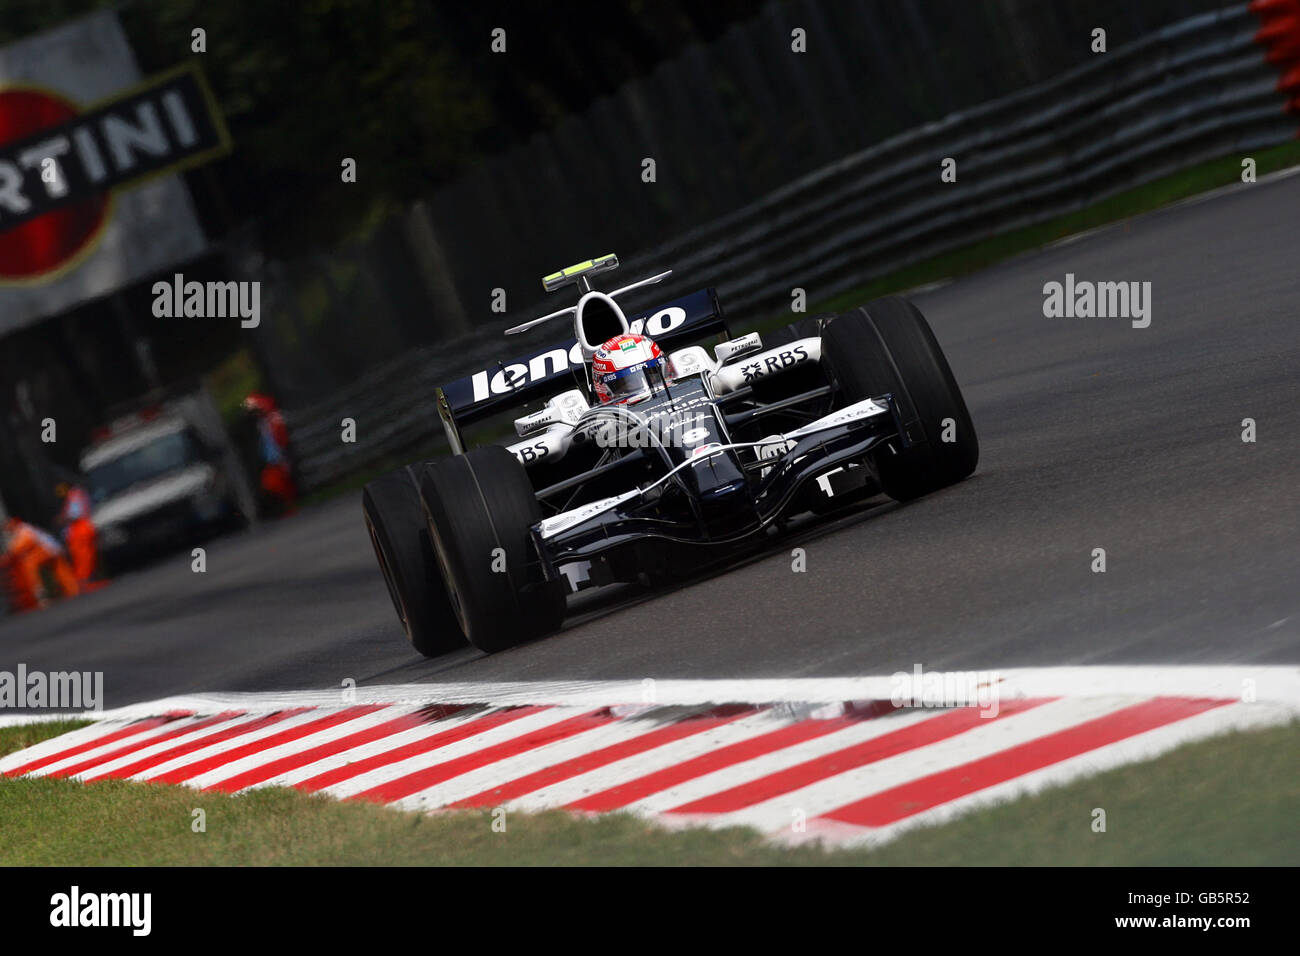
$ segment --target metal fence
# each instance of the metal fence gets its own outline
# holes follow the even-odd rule
[[[1276,145],[1296,137],[1297,121],[1284,111],[1285,100],[1276,89],[1277,75],[1252,40],[1257,25],[1243,5],[1187,19],[1037,86],[903,134],[825,168],[687,235],[628,257],[628,266],[644,269],[667,263],[693,276],[706,275],[731,309],[740,311],[788,306],[792,286],[805,287],[812,299],[834,295],[906,265],[994,235],[1049,219],[1211,158]],[[950,157],[957,161],[957,182],[940,183],[940,160]],[[692,284],[662,287],[668,297]]]
[[[732,315],[788,308],[792,287],[805,288],[810,302],[837,294],[906,265],[994,235],[1045,220],[1204,160],[1277,144],[1294,137],[1297,125],[1276,88],[1277,75],[1252,40],[1256,26],[1244,3],[1201,13],[1119,43],[1111,30],[1109,52],[1089,56],[1050,78],[895,133],[796,176],[730,211],[703,219],[643,206],[699,195],[701,208],[732,205],[746,192],[728,178],[732,166],[715,159],[714,182],[639,184],[638,203],[605,208],[603,215],[622,218],[619,230],[593,225],[591,203],[562,224],[543,218],[577,195],[571,177],[560,170],[566,154],[576,170],[608,172],[653,135],[596,162],[566,127],[520,152],[499,158],[388,224],[377,238],[327,258],[273,267],[267,352],[282,357],[280,389],[285,398],[304,485],[317,486],[407,449],[434,441],[440,429],[432,397],[434,386],[511,353],[500,330],[542,308],[538,276],[570,260],[616,250],[630,275],[672,266],[675,276],[654,292],[661,299],[712,284]],[[736,29],[712,49],[693,52],[649,83],[727,90],[710,56],[724,52],[739,64],[752,35]],[[1025,56],[1026,44],[1054,32],[1024,28],[1019,0],[971,1],[966,9],[987,17],[1001,14],[1022,25],[1002,53],[1022,72],[1046,71],[1041,55]],[[890,92],[890,115],[922,117],[935,96],[914,66],[869,89]],[[865,106],[830,96],[814,120],[790,131],[814,155],[843,141],[815,127],[865,115]],[[619,95],[616,118],[610,98],[583,120],[587,132],[616,122],[656,123],[642,85]],[[787,4],[769,14],[783,27],[829,11],[880,14],[876,3]],[[738,128],[721,117],[698,133],[714,149],[745,151],[736,138],[712,133]],[[937,64],[946,60],[932,30],[913,24],[911,33]],[[826,89],[842,84],[847,58],[819,66]],[[511,310],[495,316],[486,308],[492,288],[506,288]],[[357,420],[357,442],[340,443],[340,421]],[[522,168],[551,187],[528,196]],[[956,160],[957,182],[940,181],[942,159]],[[1087,19],[1069,25],[1086,51]],[[789,158],[750,179],[789,172]],[[746,108],[762,107],[763,93],[750,90]],[[586,186],[595,195],[608,185],[594,174]],[[790,102],[817,97],[816,89],[804,89]],[[711,107],[694,104],[681,109],[697,116]],[[1155,2],[1126,6],[1152,12]],[[626,195],[626,184],[607,193]]]

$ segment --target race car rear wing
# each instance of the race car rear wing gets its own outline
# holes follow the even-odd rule
[[[574,372],[586,385],[585,364],[580,346],[573,336],[510,362],[501,362],[444,385],[437,393],[439,410],[453,451],[460,453],[462,446],[460,428],[508,408],[514,408],[572,386]],[[676,347],[709,335],[727,333],[724,318],[715,290],[710,287],[629,317],[631,331],[648,335],[662,346]]]

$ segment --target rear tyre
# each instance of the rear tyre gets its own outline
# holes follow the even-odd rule
[[[926,320],[912,303],[898,296],[878,300],[839,316],[824,330],[823,355],[838,382],[845,405],[888,392],[893,395],[905,426],[918,442],[910,448],[881,448],[874,457],[881,488],[891,499],[908,501],[965,479],[975,470],[979,454],[977,434],[954,376]]]
[[[363,508],[367,530],[391,598],[409,641],[418,652],[428,657],[434,657],[465,646],[466,641],[447,596],[428,534],[422,505],[412,472],[412,465],[366,484],[363,494]]]
[[[564,619],[566,586],[563,580],[547,581],[529,535],[531,526],[541,520],[540,508],[525,469],[507,448],[491,445],[423,466],[420,485],[428,528],[453,611],[464,634],[475,647],[490,654],[557,631]]]

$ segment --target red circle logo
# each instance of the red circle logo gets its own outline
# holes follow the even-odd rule
[[[0,282],[32,280],[54,271],[72,261],[90,245],[106,222],[110,200],[109,194],[105,194],[58,209],[0,233]],[[45,129],[69,122],[77,117],[79,110],[72,102],[47,92],[33,89],[0,89],[0,145],[29,137]]]

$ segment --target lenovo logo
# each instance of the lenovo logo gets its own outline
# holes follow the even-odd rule
[[[567,348],[557,348],[539,354],[527,360],[501,365],[497,370],[481,370],[470,377],[474,402],[480,402],[493,396],[506,394],[520,388],[546,379],[573,368],[584,366],[581,345],[576,341]],[[685,324],[688,316],[684,308],[671,306],[629,323],[632,334],[647,334],[652,338],[669,333]]]

